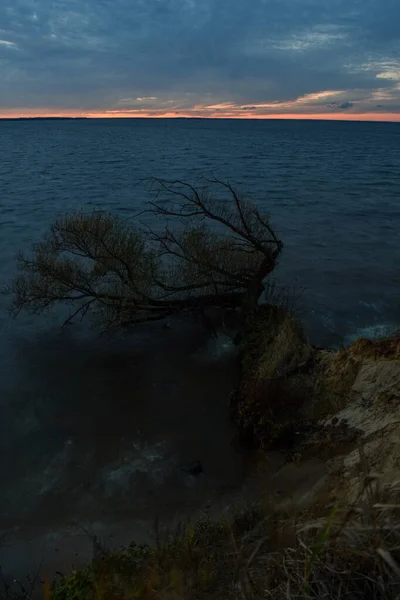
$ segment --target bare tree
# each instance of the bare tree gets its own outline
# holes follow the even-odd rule
[[[215,179],[205,180],[197,187],[182,181],[152,180],[156,185],[155,195],[141,216],[151,216],[151,226],[139,222],[134,226],[110,214],[99,212],[88,214],[81,212],[69,214],[55,221],[46,235],[33,248],[32,256],[19,255],[19,273],[12,284],[13,298],[11,313],[16,316],[23,308],[35,314],[62,302],[73,306],[68,322],[78,315],[85,316],[89,311],[96,320],[108,326],[124,326],[145,321],[162,319],[179,311],[200,311],[209,306],[236,306],[250,312],[257,306],[265,278],[273,271],[283,246],[274,233],[267,215],[260,213],[253,203],[240,197],[230,184]],[[212,195],[212,191],[222,194],[222,199]],[[162,221],[160,229],[154,225]]]

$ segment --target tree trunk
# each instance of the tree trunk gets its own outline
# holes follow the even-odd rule
[[[245,313],[253,313],[257,309],[260,297],[265,288],[263,282],[266,277],[272,272],[275,267],[275,259],[273,256],[272,260],[264,259],[257,272],[251,282],[246,293],[243,305],[243,309]]]

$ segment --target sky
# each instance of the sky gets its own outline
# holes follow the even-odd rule
[[[0,0],[0,117],[53,115],[101,117],[150,117],[319,118],[377,120],[400,120],[400,0]]]

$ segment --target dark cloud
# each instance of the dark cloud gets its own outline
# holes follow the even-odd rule
[[[345,110],[349,109],[353,107],[353,103],[349,101],[344,101],[338,105],[339,109]]]
[[[328,106],[333,109],[347,110],[353,107],[354,106],[353,102],[349,101],[344,101],[339,103],[335,102],[329,103]]]
[[[400,2],[396,0],[255,0],[248,4],[240,0],[56,0],[1,0],[0,9],[0,113],[8,110],[125,111],[152,113],[195,111],[200,114],[247,112],[253,114],[295,112],[301,113],[335,111],[370,112],[376,110],[400,111],[400,40],[398,30],[400,19]]]

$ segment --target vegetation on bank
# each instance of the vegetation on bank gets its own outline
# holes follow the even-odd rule
[[[318,351],[310,346],[292,315],[281,308],[265,306],[247,323],[240,341],[242,382],[239,388],[241,406],[236,415],[240,428],[245,410],[252,430],[251,442],[264,449],[277,445],[281,450],[288,445],[287,429],[298,428],[304,409],[326,400],[325,391],[331,390],[330,404],[322,408],[332,414],[342,407],[346,389],[348,403],[352,386],[363,369],[379,367],[395,376],[393,380],[377,382],[373,377],[370,389],[372,396],[366,398],[367,405],[377,403],[376,413],[370,413],[371,424],[375,426],[375,414],[385,411],[385,421],[375,437],[367,436],[368,443],[352,443],[351,448],[359,454],[359,469],[352,458],[348,464],[355,464],[353,472],[346,470],[339,476],[336,494],[329,486],[305,505],[278,501],[270,496],[268,487],[252,506],[228,510],[218,518],[205,514],[193,522],[184,524],[175,532],[156,531],[153,544],[109,550],[93,537],[93,559],[91,563],[51,582],[43,582],[43,597],[47,600],[221,600],[302,599],[397,600],[400,596],[400,485],[389,469],[389,481],[367,461],[381,457],[385,463],[388,451],[393,462],[400,458],[400,449],[395,452],[384,446],[383,435],[387,441],[393,435],[396,446],[399,429],[386,429],[388,410],[392,404],[393,428],[398,420],[400,341],[398,337],[375,342],[360,340],[347,349],[336,352]],[[280,396],[286,390],[294,390],[297,386],[300,402],[283,408],[292,396]],[[327,440],[322,438],[314,454],[321,455]],[[12,596],[9,590],[2,599],[28,598],[28,594]],[[336,443],[339,453],[346,451],[340,438]],[[381,389],[393,391],[382,400]],[[311,397],[301,395],[307,389],[315,395]],[[275,380],[278,388],[270,388],[270,380]],[[283,386],[276,396],[269,392]],[[356,476],[355,493],[352,479]],[[351,501],[345,491],[351,491]],[[328,450],[328,458],[335,455]]]
[[[54,589],[53,600],[123,600],[140,599],[213,600],[300,599],[396,600],[400,593],[400,525],[398,515],[399,507],[393,504],[393,496],[398,499],[398,490],[382,490],[374,482],[361,480],[360,493],[356,506],[341,509],[338,505],[323,509],[328,513],[315,519],[306,514],[276,514],[272,507],[251,507],[235,515],[217,520],[212,520],[206,517],[187,527],[180,533],[158,540],[154,547],[134,546],[113,552],[100,549],[92,564],[64,579]]]
[[[293,436],[294,428],[298,428],[299,414],[305,400],[312,394],[313,378],[309,376],[314,368],[314,352],[301,327],[290,310],[282,302],[280,306],[268,305],[261,306],[248,317],[242,331],[239,343],[239,358],[241,366],[241,374],[239,386],[232,400],[232,408],[237,430],[237,436],[241,441],[265,450],[274,446],[287,446]]]
[[[365,472],[360,478],[360,489],[356,504],[342,508],[338,504],[301,512],[276,510],[272,505],[259,504],[214,520],[205,515],[193,524],[187,524],[173,534],[157,534],[153,546],[132,544],[128,547],[110,551],[95,540],[92,563],[52,582],[47,581],[40,583],[44,600],[206,600],[259,600],[263,599],[396,600],[400,593],[400,532],[398,488],[380,488],[377,478],[368,478]],[[2,600],[30,598],[20,591],[14,595],[10,588],[3,591]]]
[[[164,194],[151,203],[146,214],[168,220],[160,229],[138,228],[104,213],[68,215],[56,221],[47,235],[34,248],[32,257],[20,256],[20,272],[13,285],[13,314],[23,309],[39,312],[61,302],[74,307],[68,320],[89,313],[105,327],[126,326],[145,321],[162,319],[177,312],[202,313],[210,306],[238,309],[240,329],[237,339],[241,378],[231,406],[239,440],[267,452],[272,448],[296,450],[296,435],[325,416],[337,413],[348,403],[358,376],[372,360],[399,361],[400,343],[398,338],[373,343],[362,339],[339,353],[313,349],[289,307],[280,299],[259,305],[266,278],[273,270],[283,247],[267,219],[250,203],[240,198],[230,185],[216,181],[210,183],[228,197],[217,198],[204,188],[198,189],[185,183],[158,181],[158,191]],[[362,446],[358,447],[360,466],[358,490],[351,502],[326,495],[306,508],[279,504],[266,494],[249,507],[231,510],[217,519],[206,515],[174,532],[156,532],[154,544],[109,550],[94,537],[92,563],[43,586],[44,600],[209,600],[304,599],[394,600],[400,597],[400,549],[399,490],[396,481],[388,485],[368,464]],[[398,386],[392,380],[383,393],[373,392],[368,402],[398,403]],[[4,585],[2,600],[29,598],[29,592]],[[316,452],[322,456],[330,447],[325,437],[320,439]],[[375,391],[376,377],[370,377]]]

